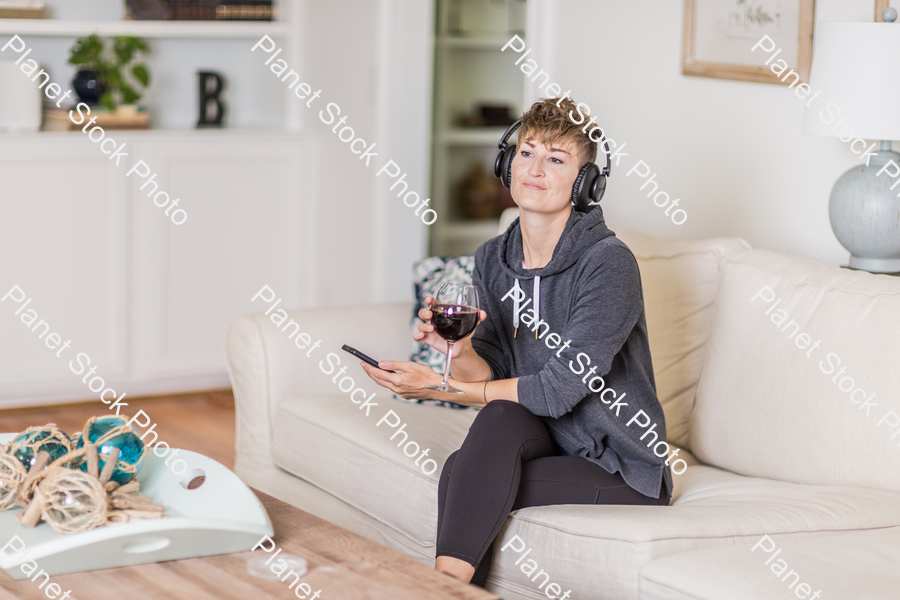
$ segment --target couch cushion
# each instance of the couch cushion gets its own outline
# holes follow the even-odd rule
[[[810,598],[819,591],[818,599],[884,600],[900,596],[900,573],[897,569],[897,550],[900,546],[900,527],[814,539],[784,541],[780,538],[770,536],[775,546],[767,541],[755,551],[751,550],[760,540],[723,549],[708,549],[676,554],[653,561],[642,569],[640,577],[640,599],[645,600],[755,600],[762,598]],[[799,577],[789,574],[792,569]],[[768,566],[764,562],[773,559]]]
[[[572,598],[597,597],[596,591],[601,589],[604,600],[637,600],[640,568],[658,558],[682,552],[757,541],[765,534],[783,539],[819,536],[900,525],[900,493],[838,486],[811,486],[740,476],[707,466],[692,466],[676,480],[678,485],[672,507],[620,506],[560,506],[523,509],[508,523],[496,542],[491,578],[495,589],[518,597],[541,598],[535,587],[514,563],[519,557],[509,551],[500,552],[500,547],[518,535],[532,551],[527,558],[532,559],[566,590],[572,589]],[[717,600],[733,596],[717,595]],[[779,597],[762,595],[755,598]]]
[[[272,455],[277,466],[333,495],[406,537],[424,552],[430,548],[433,553],[437,515],[437,481],[446,458],[460,446],[477,412],[448,410],[438,406],[401,403],[389,397],[390,393],[369,382],[363,389],[379,390],[373,400],[378,406],[370,409],[369,418],[345,395],[311,396],[287,399],[279,403],[274,413]],[[430,448],[427,458],[437,462],[437,471],[427,476],[396,444],[416,441],[422,450]],[[375,424],[392,409],[407,426],[392,442],[389,438],[398,430],[387,427],[389,423]],[[355,364],[349,373],[356,381],[369,381]],[[404,442],[404,432],[410,437]]]
[[[696,241],[666,240],[616,229],[616,235],[626,243],[638,260],[642,281],[649,338],[658,395],[665,413],[668,441],[682,447],[690,447],[690,417],[712,319],[721,261],[727,256],[746,251],[750,246],[740,238],[727,238]]]
[[[892,363],[900,352],[900,278],[827,267],[805,259],[771,251],[755,250],[726,259],[720,279],[715,315],[692,420],[692,450],[700,460],[741,474],[811,484],[855,485],[900,492],[900,438],[890,438],[900,432],[900,371]]]

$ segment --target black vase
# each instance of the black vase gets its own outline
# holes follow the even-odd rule
[[[96,70],[92,69],[79,69],[73,81],[73,87],[80,100],[85,103],[91,105],[97,104],[105,92],[106,87]]]

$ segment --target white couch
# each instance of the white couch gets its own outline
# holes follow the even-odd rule
[[[675,478],[675,493],[671,507],[559,506],[522,509],[509,518],[496,543],[504,544],[517,534],[533,550],[529,556],[575,599],[743,599],[813,597],[832,599],[900,598],[900,450],[900,416],[900,370],[896,369],[900,329],[900,279],[826,267],[795,256],[751,248],[741,239],[676,241],[618,232],[639,259],[657,387],[666,415],[669,438],[692,466]],[[309,359],[264,313],[239,316],[230,325],[225,344],[237,406],[237,473],[252,486],[427,563],[433,564],[438,473],[426,475],[389,439],[394,430],[375,424],[390,408],[406,423],[405,431],[440,465],[459,446],[476,412],[401,403],[373,384],[340,345],[347,343],[379,358],[402,359],[410,354],[410,303],[287,311],[304,332],[323,343]],[[518,555],[496,551],[488,587],[504,598],[547,598],[514,563]],[[330,351],[339,354],[350,378],[379,404],[368,417],[318,366]],[[796,324],[783,331],[771,320],[782,308]],[[838,356],[845,373],[827,376],[829,352]],[[797,574],[782,580],[771,569],[782,560]],[[877,406],[860,409],[874,391]],[[751,550],[766,535],[773,541]]]

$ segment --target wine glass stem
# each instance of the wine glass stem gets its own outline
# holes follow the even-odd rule
[[[448,346],[445,365],[444,374],[442,384],[443,388],[448,386],[448,379],[450,376],[451,362],[453,346],[453,342],[448,342]]]

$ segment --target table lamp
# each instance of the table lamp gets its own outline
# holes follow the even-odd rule
[[[900,111],[896,108],[900,93],[900,71],[895,62],[900,54],[900,25],[894,24],[898,14],[894,8],[887,8],[882,14],[883,23],[823,22],[817,24],[809,86],[823,93],[806,111],[802,132],[837,137],[849,142],[853,139],[882,140],[877,154],[847,171],[834,184],[829,201],[830,222],[835,236],[850,253],[849,268],[879,273],[900,274],[900,187],[890,190],[900,179],[891,175],[900,171],[890,167],[878,177],[878,172],[891,160],[900,166],[900,154],[891,150],[891,140],[900,139]]]

